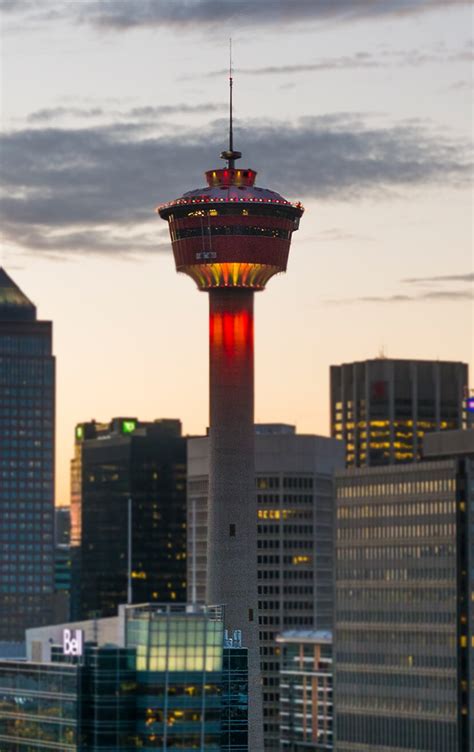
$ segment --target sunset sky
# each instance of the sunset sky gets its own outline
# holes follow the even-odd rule
[[[80,421],[121,416],[182,418],[185,433],[203,433],[208,415],[207,295],[198,292],[189,278],[175,272],[165,223],[154,214],[154,206],[204,184],[203,171],[219,166],[219,153],[226,146],[228,39],[234,38],[235,147],[244,153],[240,165],[258,170],[257,183],[304,203],[306,211],[293,241],[287,275],[276,277],[256,300],[256,420],[295,423],[300,432],[329,433],[329,365],[385,354],[390,357],[463,360],[473,368],[472,133],[472,8],[461,0],[102,0],[0,0],[2,77],[1,208],[3,234],[0,263],[36,304],[40,318],[53,320],[57,375],[57,503],[68,503],[74,424]]]

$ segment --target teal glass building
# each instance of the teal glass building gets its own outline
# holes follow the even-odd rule
[[[126,644],[136,649],[137,704],[136,711],[137,737],[142,746],[159,750],[178,749],[186,752],[200,748],[209,752],[221,750],[221,678],[223,666],[223,609],[219,607],[200,607],[195,609],[184,605],[164,605],[160,607],[146,605],[126,609]]]
[[[82,657],[65,657],[62,646],[55,645],[47,651],[47,662],[0,661],[0,749],[4,752],[31,752],[35,750],[73,752],[88,750],[129,752],[136,749],[189,752],[248,752],[248,650],[241,646],[239,632],[230,640],[223,630],[223,607],[145,604],[122,607],[117,622],[118,645],[108,643],[97,645],[86,641]],[[36,650],[40,646],[38,640],[43,640],[42,649],[37,654],[42,656],[45,645],[57,640],[64,626],[82,632],[81,642],[92,633],[101,634],[100,620],[75,625],[63,625],[34,630]]]

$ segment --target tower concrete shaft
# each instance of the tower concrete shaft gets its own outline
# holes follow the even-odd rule
[[[158,214],[167,221],[177,270],[190,276],[201,290],[210,293],[210,495],[208,542],[208,603],[226,605],[225,627],[231,630],[242,629],[244,644],[249,648],[249,752],[263,752],[263,723],[258,639],[257,554],[257,514],[254,469],[254,438],[253,293],[264,289],[271,277],[286,270],[292,235],[298,228],[303,209],[300,203],[292,204],[275,191],[255,186],[256,172],[250,168],[236,169],[234,163],[241,155],[233,149],[231,140],[228,151],[220,155],[229,162],[227,168],[206,171],[207,187],[186,192],[183,196],[158,207]]]
[[[260,671],[257,580],[257,514],[255,482],[254,403],[253,290],[239,288],[220,288],[210,291],[210,449],[207,566],[207,591],[209,603],[225,604],[225,625],[228,630],[242,629],[244,643],[249,651],[249,729],[250,751],[263,750],[262,693]]]

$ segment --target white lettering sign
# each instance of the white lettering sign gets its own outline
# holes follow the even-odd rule
[[[63,629],[63,651],[65,656],[82,656],[83,650],[83,630],[77,630]]]

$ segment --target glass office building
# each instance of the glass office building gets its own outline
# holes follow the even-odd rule
[[[280,743],[282,752],[328,752],[333,749],[332,723],[333,719],[332,668],[332,635],[331,631],[311,630],[288,630],[276,638],[280,651]]]
[[[81,663],[64,658],[61,648],[53,649],[53,663],[0,662],[0,749],[4,752],[30,752],[34,750],[70,752],[79,752],[84,749],[105,752],[136,750],[135,721],[135,666],[134,651],[121,648],[87,645]]]
[[[424,434],[435,431],[461,429],[465,420],[464,393],[468,383],[468,366],[460,362],[403,360],[380,357],[375,359],[330,367],[331,398],[331,435],[346,442],[346,467],[367,467],[405,463],[419,460],[422,456]]]
[[[94,422],[77,424],[75,434],[75,456],[72,462],[71,491],[72,619],[82,619],[115,615],[119,604],[127,602],[128,566],[128,505],[131,501],[132,603],[186,601],[186,440],[181,434],[180,420],[159,420],[152,422],[141,422],[134,418],[115,418],[109,423],[102,424]]]
[[[335,729],[335,751],[342,752],[464,752],[474,749],[474,648],[474,540],[472,535],[474,502],[474,430],[433,433],[425,437],[425,461],[398,467],[355,469],[336,474],[337,531],[336,538]]]
[[[20,661],[0,661],[0,749],[4,752],[29,752],[33,750],[75,752],[79,749],[79,717],[80,683],[78,667],[58,664],[39,664]]]
[[[54,421],[55,399],[55,364],[52,352],[52,322],[37,320],[36,307],[0,267],[0,558],[0,640],[22,641],[25,628],[50,623],[54,581]]]
[[[241,645],[241,634],[234,632],[234,637],[230,639],[224,639],[223,662],[221,685],[221,752],[248,752],[248,649]]]
[[[136,649],[137,689],[137,734],[142,746],[163,750],[177,748],[188,751],[197,749],[220,750],[221,677],[223,666],[223,633],[222,608],[200,607],[193,609],[187,605],[158,607],[145,605],[126,609],[126,643]]]
[[[114,629],[121,646],[105,642],[114,632],[101,629],[101,620],[35,629],[32,647],[38,656],[46,655],[48,662],[0,661],[0,749],[10,752],[98,750],[105,752],[147,749],[188,752],[248,752],[248,650],[242,647],[238,631],[231,640],[223,633],[222,608],[164,604],[146,604],[122,607]],[[103,635],[104,644],[86,643],[79,657],[65,656],[62,646],[54,644],[51,651],[43,649],[61,636],[65,627],[71,630],[69,637],[76,639],[79,631],[83,643],[85,634]]]

